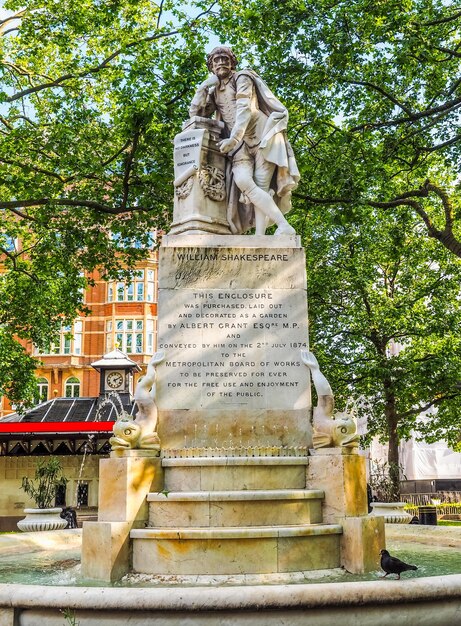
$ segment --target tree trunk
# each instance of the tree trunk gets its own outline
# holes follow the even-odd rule
[[[395,396],[392,390],[392,382],[389,380],[385,380],[385,397],[386,399],[385,414],[388,427],[388,454],[389,476],[392,487],[392,498],[396,501],[400,501],[400,474],[399,451],[399,439],[397,431],[398,420],[396,415]]]

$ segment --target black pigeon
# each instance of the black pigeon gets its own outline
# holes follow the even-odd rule
[[[399,559],[391,556],[387,550],[381,550],[381,559],[380,563],[381,567],[386,573],[383,579],[389,574],[397,574],[397,579],[400,579],[400,574],[405,571],[419,569],[414,565],[412,565],[405,563]]]

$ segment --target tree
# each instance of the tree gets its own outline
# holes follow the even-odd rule
[[[389,468],[399,467],[399,442],[412,436],[429,441],[445,439],[456,449],[460,442],[459,413],[461,406],[461,383],[459,374],[461,365],[461,302],[459,296],[461,269],[459,262],[443,247],[421,235],[422,228],[411,211],[401,212],[393,222],[379,209],[369,209],[362,212],[360,223],[351,224],[331,210],[310,220],[305,242],[308,256],[311,323],[311,337],[314,351],[325,365],[325,370],[340,403],[351,397],[356,399],[359,413],[368,417],[368,440],[374,436],[389,442]],[[393,473],[394,494],[399,495],[398,474]],[[424,412],[433,407],[437,408],[428,421],[424,418]]]
[[[223,0],[215,28],[243,51],[251,51],[250,61],[257,64],[268,83],[277,86],[277,92],[290,110],[293,143],[302,168],[299,211],[311,211],[313,206],[336,206],[353,220],[355,210],[362,205],[384,208],[409,207],[420,217],[428,235],[461,258],[461,198],[459,176],[461,160],[461,130],[460,126],[461,88],[459,28],[461,24],[459,4],[451,0],[350,0],[307,2],[300,0],[288,0],[281,5],[274,0],[252,0],[241,2]]]
[[[294,209],[289,220],[303,236],[308,256],[310,312],[312,346],[339,397],[367,398],[369,433],[389,441],[389,462],[398,465],[398,442],[413,432],[429,441],[445,437],[453,447],[459,443],[458,419],[460,404],[459,258],[461,254],[461,200],[460,185],[461,137],[460,10],[451,0],[348,0],[308,2],[288,0],[281,5],[273,0],[222,1],[212,24],[221,37],[234,45],[245,63],[257,68],[290,111],[290,136],[301,171],[301,183],[294,195]],[[421,419],[420,413],[430,407],[438,407],[428,423]]]
[[[51,342],[61,326],[69,324],[79,312],[86,313],[81,297],[86,283],[85,274],[98,266],[109,279],[129,270],[146,251],[152,230],[165,228],[172,211],[172,138],[180,128],[181,120],[187,119],[187,104],[203,69],[204,29],[211,7],[189,2],[187,15],[175,1],[125,0],[106,3],[95,2],[11,0],[4,5],[11,12],[0,24],[0,191],[2,273],[0,277],[0,392],[16,402],[31,398],[33,368],[36,364],[18,342],[32,341],[40,350]]]

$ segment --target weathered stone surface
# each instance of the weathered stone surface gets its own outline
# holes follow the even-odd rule
[[[323,523],[338,523],[343,517],[354,517],[366,515],[368,511],[366,489],[366,481],[365,458],[356,454],[347,454],[342,448],[322,448],[311,452],[307,474],[306,487],[325,490],[325,497],[323,509]]]
[[[0,608],[0,626],[14,626],[17,622],[15,619],[15,610],[12,608]]]
[[[200,585],[195,575],[190,586],[166,586],[162,580],[157,588],[65,587],[60,586],[0,585],[0,607],[16,607],[21,626],[36,626],[41,623],[50,626],[63,626],[62,608],[70,606],[81,626],[94,626],[98,624],[113,626],[128,623],[132,626],[170,626],[231,624],[237,626],[279,626],[284,621],[292,626],[330,626],[337,623],[343,626],[372,626],[387,624],[402,626],[450,626],[459,622],[461,603],[461,574],[408,580],[398,584],[391,580],[382,581],[294,584],[288,588],[286,584],[248,584],[218,585],[210,579]],[[270,582],[269,576],[260,577]]]
[[[232,459],[242,463],[229,466],[221,459],[205,459],[205,461],[218,461],[214,464],[200,466],[191,464],[182,466],[173,463],[180,461],[186,461],[186,459],[164,459],[165,487],[166,491],[232,490],[283,489],[301,489],[305,487],[305,478],[307,459],[305,459],[303,464],[294,464],[288,465],[282,464],[278,458],[279,465],[255,464],[254,461],[265,461],[264,458],[255,459],[241,458]],[[282,461],[287,460],[282,457]]]
[[[133,545],[133,569],[138,572],[162,574],[208,574],[212,571],[214,575],[227,574],[285,572],[302,570],[301,565],[305,565],[304,570],[324,568],[323,563],[332,563],[331,567],[339,567],[339,539],[341,527],[333,526],[295,526],[255,528],[241,528],[141,529],[132,531]]]
[[[285,445],[310,445],[310,428],[307,417],[310,404],[309,373],[300,361],[300,349],[307,346],[307,307],[305,261],[303,248],[273,248],[274,237],[258,237],[258,240],[271,240],[271,246],[250,248],[233,247],[241,237],[221,237],[229,242],[228,247],[193,247],[189,238],[181,237],[176,246],[171,236],[160,252],[158,349],[165,352],[165,360],[158,368],[157,400],[160,418],[159,433],[163,447],[170,448],[230,444],[247,446],[252,444]]]
[[[302,524],[317,524],[322,521],[321,510],[321,501],[324,492],[315,491],[311,492],[303,490],[260,490],[255,492],[247,490],[244,491],[227,491],[169,492],[165,494],[151,494],[148,498],[150,503],[149,526],[154,527],[214,527],[212,528],[263,526],[273,527]]]
[[[83,524],[82,541],[81,571],[83,579],[111,582],[120,578],[130,570],[130,547],[129,534],[132,527],[132,522],[86,522]]]
[[[347,517],[342,520],[343,534],[341,538],[341,565],[348,571],[352,573],[362,573],[372,571],[379,569],[379,554],[380,550],[385,548],[385,539],[384,522],[383,518],[371,516],[351,517]]]
[[[100,460],[99,504],[98,522],[132,522],[136,520],[146,520],[148,515],[146,497],[150,491],[159,491],[163,489],[163,475],[160,458],[149,456],[149,451],[147,456],[133,455]]]
[[[222,122],[205,118],[195,117],[183,127],[183,131],[175,137],[174,158],[175,187],[173,222],[171,229],[171,234],[186,233],[215,233],[219,235],[230,235],[230,228],[226,217],[227,212],[225,174],[226,160],[224,155],[220,153],[216,145],[223,126]]]
[[[125,455],[120,457],[121,451],[117,451],[111,458],[100,460],[100,481],[98,522],[87,522],[83,524],[82,547],[82,576],[87,579],[110,582],[118,579],[128,572],[130,567],[130,547],[129,534],[131,529],[145,523],[148,518],[148,508],[146,497],[149,492],[163,489],[163,475],[160,458],[152,457],[150,451],[131,450]]]

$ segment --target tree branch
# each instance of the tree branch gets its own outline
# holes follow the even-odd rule
[[[375,129],[381,128],[387,126],[394,126],[417,121],[441,112],[446,113],[457,109],[461,104],[461,98],[458,97],[443,104],[437,107],[429,108],[424,111],[412,114],[407,117],[398,118],[391,120],[372,123],[372,122],[365,123],[350,129],[351,132],[356,132],[364,130]]]
[[[36,275],[29,272],[22,267],[18,267],[17,260],[17,255],[10,252],[6,249],[0,246],[0,254],[2,254],[11,260],[13,265],[13,270],[20,273],[24,274],[30,278],[35,282],[39,282],[38,278]]]
[[[51,204],[59,206],[72,206],[92,209],[100,212],[114,215],[118,215],[129,212],[147,212],[152,210],[152,208],[142,206],[122,207],[112,207],[95,201],[83,200],[76,200],[64,198],[38,198],[34,199],[15,201],[0,201],[0,209],[7,209],[13,211],[18,208],[40,206]],[[29,219],[35,219],[30,216],[21,213],[20,216]]]
[[[83,78],[89,75],[98,73],[107,66],[117,57],[123,53],[142,44],[150,42],[175,35],[180,33],[180,28],[166,32],[154,34],[128,43],[124,46],[116,50],[97,65],[80,72],[69,73],[43,84],[34,86],[28,89],[21,91],[6,99],[7,102],[13,102],[26,96],[49,88],[60,87],[63,83],[76,78]],[[190,26],[192,26],[200,19],[211,12],[216,2],[213,2],[208,9],[203,11],[190,21]]]
[[[5,34],[5,29],[10,22],[16,20],[21,19],[27,11],[27,9],[22,9],[16,13],[7,17],[6,19],[0,20],[0,35]]]
[[[54,178],[58,179],[61,183],[69,182],[69,179],[64,179],[58,174],[52,171],[48,170],[29,164],[25,164],[13,161],[14,160],[7,159],[0,157],[0,162],[17,167],[34,171],[38,173],[41,173]]]
[[[125,163],[124,174],[122,183],[123,193],[123,197],[122,201],[121,206],[125,209],[127,205],[130,187],[129,188],[129,183],[131,172],[133,166],[134,158],[139,142],[141,131],[141,125],[135,131],[132,143],[131,148],[128,152],[127,157]]]
[[[95,74],[99,72],[107,66],[118,56],[124,52],[143,43],[147,43],[155,40],[174,35],[179,33],[179,30],[174,30],[165,33],[152,35],[129,43],[125,46],[116,50],[112,54],[105,58],[102,62],[95,66],[79,72],[65,74],[60,77],[45,83],[21,91],[6,99],[7,102],[13,102],[26,96],[50,88],[59,87],[64,83],[72,79],[83,78],[89,75]]]
[[[430,408],[437,405],[442,403],[443,401],[458,398],[461,394],[460,392],[452,392],[436,398],[430,401],[422,406],[416,407],[407,411],[396,414],[399,421],[407,417],[414,415],[418,415],[426,411]]]
[[[348,84],[366,86],[364,87],[369,87],[375,91],[376,91],[392,102],[394,104],[404,111],[410,116],[414,115],[409,107],[403,104],[398,100],[390,94],[383,89],[383,88],[368,81],[353,81],[345,80],[344,82]]]
[[[424,22],[421,23],[421,26],[432,26],[450,22],[452,21],[456,21],[457,19],[461,17],[461,11],[452,15],[448,16],[435,20]]]

